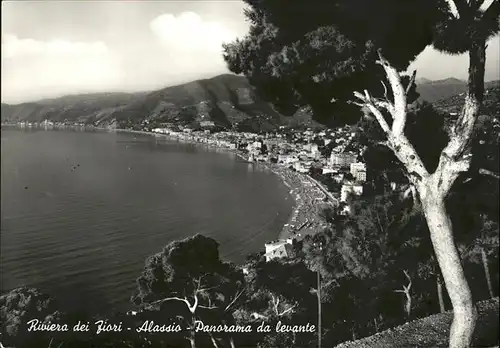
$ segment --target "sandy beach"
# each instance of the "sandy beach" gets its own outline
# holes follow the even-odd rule
[[[294,206],[291,214],[287,222],[283,227],[279,234],[279,239],[295,238],[301,239],[307,235],[312,235],[322,230],[327,227],[327,223],[321,218],[321,213],[323,209],[334,206],[337,202],[329,192],[318,182],[305,174],[299,173],[288,168],[277,164],[265,162],[254,162],[254,164],[267,169],[279,177],[288,189],[291,197],[294,201]],[[248,159],[242,154],[237,152],[237,156],[246,161]]]
[[[321,217],[322,210],[332,206],[333,202],[329,201],[325,194],[307,175],[296,172],[290,169],[276,164],[266,163],[259,163],[266,167],[270,170],[282,180],[285,186],[289,187],[289,192],[295,203],[292,213],[287,222],[283,227],[279,235],[280,239],[294,238],[301,239],[307,235],[311,235],[326,228],[327,224]]]

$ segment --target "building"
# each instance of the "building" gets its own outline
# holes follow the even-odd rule
[[[299,161],[299,160],[296,156],[290,155],[278,155],[278,163],[280,164],[289,165]]]
[[[258,141],[254,141],[256,142],[249,143],[247,146],[247,151],[255,156],[261,154],[262,148],[262,142]]]
[[[298,172],[303,173],[308,173],[310,170],[311,166],[306,163],[302,162],[296,162],[293,164],[293,168]]]
[[[265,244],[265,252],[266,262],[276,258],[287,258],[292,256],[293,252],[293,239],[287,239],[285,240],[278,240],[270,242]]]
[[[215,127],[215,123],[212,121],[201,121],[200,123],[200,127],[204,128],[208,128]]]
[[[341,168],[347,167],[348,169],[351,163],[355,163],[357,158],[356,154],[348,152],[337,153],[332,151],[330,158],[330,163],[332,166],[343,167]]]
[[[365,182],[366,180],[366,166],[364,163],[358,162],[356,163],[351,163],[350,166],[350,172],[357,181],[361,182]]]
[[[322,170],[322,174],[331,174],[338,173],[338,172],[335,168],[329,167],[323,167]]]
[[[346,202],[349,195],[352,194],[359,196],[363,194],[363,187],[362,185],[350,184],[343,184],[341,190],[341,202]]]
[[[312,158],[317,159],[319,159],[321,157],[321,153],[317,144],[312,144],[311,147],[309,156]]]

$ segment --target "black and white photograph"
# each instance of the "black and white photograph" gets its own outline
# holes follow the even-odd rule
[[[1,119],[0,348],[499,348],[500,21],[500,0],[14,0],[1,2]]]

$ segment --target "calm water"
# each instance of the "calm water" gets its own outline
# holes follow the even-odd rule
[[[145,259],[171,241],[199,233],[212,237],[220,243],[220,251],[223,258],[236,262],[243,261],[246,254],[262,250],[265,241],[275,238],[291,212],[293,202],[288,196],[285,186],[272,174],[237,160],[232,154],[214,152],[202,148],[134,134],[95,132],[1,130],[1,281],[2,291],[23,285],[36,286],[53,295],[65,306],[84,306],[91,310],[127,309],[129,298],[135,291],[135,279],[141,274]]]

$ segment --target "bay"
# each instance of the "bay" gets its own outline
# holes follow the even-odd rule
[[[129,309],[129,297],[135,292],[135,279],[140,275],[147,257],[159,251],[169,242],[199,233],[217,239],[222,259],[241,263],[249,253],[263,251],[265,242],[276,238],[290,215],[293,205],[286,188],[277,177],[261,168],[238,160],[234,155],[145,135],[123,133],[31,130],[1,130],[1,292],[23,285],[38,287],[56,297],[63,306],[71,309],[84,308],[92,312]]]

